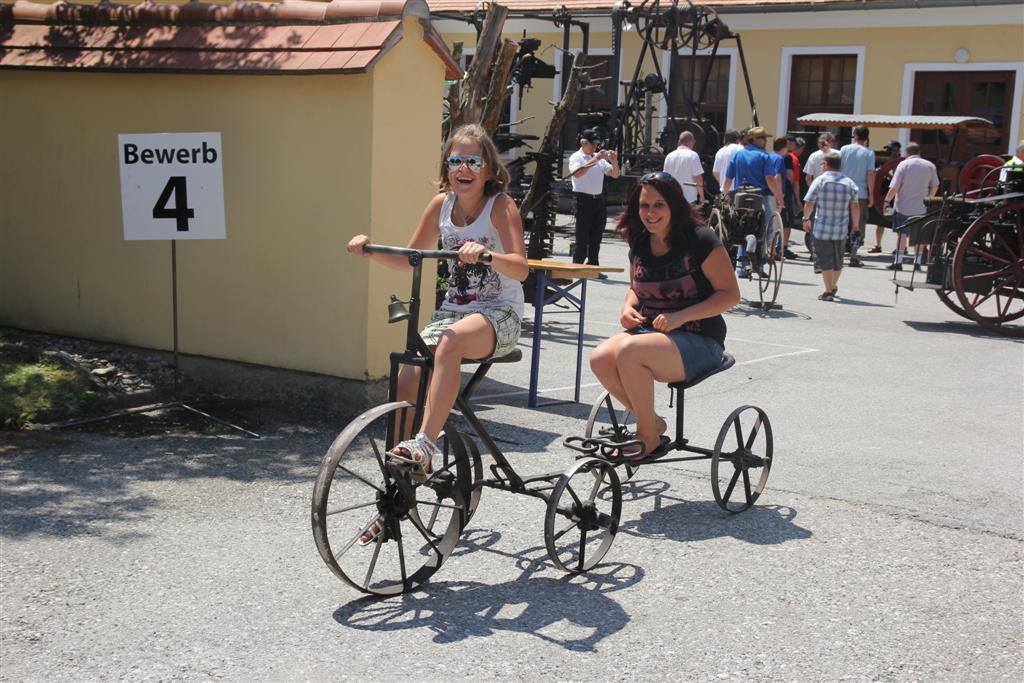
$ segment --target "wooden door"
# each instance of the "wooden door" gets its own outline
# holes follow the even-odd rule
[[[961,161],[982,154],[1004,155],[1010,144],[1008,137],[1014,92],[1014,73],[1010,71],[957,71],[953,72],[918,72],[915,78],[913,108],[913,115],[979,116],[995,123],[995,129],[972,129],[961,132],[952,156],[952,161]],[[911,139],[921,143],[924,156],[944,161],[949,158],[953,135],[952,130],[911,130]]]

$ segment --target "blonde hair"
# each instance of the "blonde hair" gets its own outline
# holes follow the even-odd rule
[[[489,197],[504,191],[510,182],[510,175],[500,159],[498,151],[494,143],[484,129],[476,124],[468,124],[460,127],[450,135],[444,146],[440,161],[439,177],[438,184],[441,190],[446,192],[452,189],[448,179],[447,159],[451,152],[454,145],[459,142],[475,142],[479,147],[481,156],[485,163],[485,167],[491,170],[492,177],[485,182],[484,194]]]

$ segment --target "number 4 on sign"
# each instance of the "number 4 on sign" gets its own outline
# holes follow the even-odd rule
[[[186,233],[189,229],[188,220],[195,215],[194,209],[188,208],[186,176],[171,176],[163,189],[152,210],[152,216],[156,219],[164,219],[171,218],[176,219],[177,231]],[[173,192],[174,198],[174,208],[168,208],[167,204]]]

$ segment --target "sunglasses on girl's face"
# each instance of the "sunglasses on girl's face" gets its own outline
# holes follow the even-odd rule
[[[447,167],[449,171],[457,171],[464,163],[472,172],[479,173],[483,168],[485,163],[482,157],[477,155],[471,155],[465,156],[453,155],[447,157],[446,161]]]

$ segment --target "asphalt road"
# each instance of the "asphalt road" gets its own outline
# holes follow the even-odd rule
[[[765,494],[751,511],[728,517],[713,502],[706,463],[646,466],[625,489],[621,531],[603,564],[587,576],[569,577],[554,568],[543,549],[543,503],[489,489],[455,553],[421,591],[387,600],[365,599],[333,576],[316,553],[308,518],[318,461],[341,425],[272,420],[258,442],[228,434],[123,438],[75,432],[0,437],[0,680],[587,680],[986,681],[1022,679],[1022,607],[1024,346],[956,317],[929,291],[895,294],[879,258],[843,273],[839,303],[817,302],[821,287],[806,260],[786,263],[781,299],[785,309],[767,314],[742,305],[728,315],[729,347],[739,364],[689,392],[686,434],[698,445],[711,445],[731,409],[749,403],[766,409],[775,435],[775,462]],[[581,402],[526,408],[529,353],[518,365],[496,366],[478,392],[479,413],[518,469],[525,472],[559,471],[573,461],[560,440],[582,432],[584,417],[600,390],[585,367]],[[544,401],[571,398],[575,353],[571,313],[546,315],[541,384]],[[626,278],[590,283],[585,341],[589,349],[615,330]],[[624,264],[625,247],[610,240],[601,252],[605,263]],[[743,282],[744,297],[757,297],[752,284]]]

